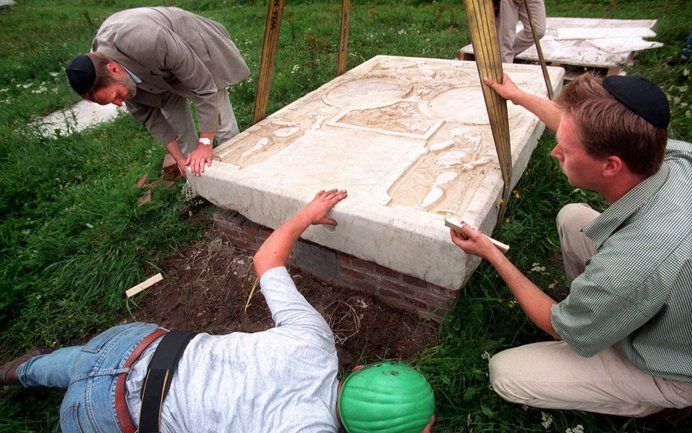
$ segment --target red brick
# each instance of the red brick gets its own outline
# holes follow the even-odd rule
[[[409,296],[404,296],[404,300],[408,302],[412,305],[416,306],[425,310],[428,308],[427,303],[420,299]]]
[[[360,258],[352,257],[351,255],[350,259],[350,263],[353,267],[362,269],[370,271],[374,270],[374,263],[359,259]]]
[[[352,256],[342,252],[336,251],[336,256],[338,261],[343,264],[350,264],[350,259],[351,261]]]
[[[396,288],[396,290],[405,294],[410,295],[417,295],[419,291],[417,288],[400,282],[394,282],[389,284],[391,285],[391,286]]]
[[[374,271],[390,279],[397,281],[401,281],[402,277],[401,273],[385,267],[380,265],[374,264]]]
[[[353,278],[362,279],[366,278],[366,276],[359,270],[349,268],[345,266],[341,266],[339,270],[340,274],[342,274],[346,276],[349,276]]]
[[[235,248],[236,247],[248,251],[256,251],[256,249],[253,244],[242,240],[240,240],[234,243]]]
[[[408,275],[402,274],[404,283],[411,284],[411,285],[422,288],[427,288],[428,283],[424,281],[414,277]]]
[[[256,224],[252,223],[247,223],[243,225],[242,230],[247,233],[249,234],[256,235],[260,233],[260,228],[261,227]]]
[[[380,296],[385,297],[389,299],[403,299],[403,298],[402,294],[390,289],[380,287],[378,291],[380,295]]]

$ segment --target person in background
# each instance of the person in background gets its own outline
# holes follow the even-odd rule
[[[533,24],[539,40],[545,35],[546,27],[546,14],[544,0],[499,0],[499,10],[496,21],[499,41],[501,58],[503,63],[513,63],[514,57],[535,44],[526,8],[530,8]],[[523,29],[517,33],[516,28],[519,21],[523,24]]]

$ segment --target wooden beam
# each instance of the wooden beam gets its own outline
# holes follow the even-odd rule
[[[266,108],[268,101],[279,38],[283,13],[284,0],[268,0],[267,16],[265,26],[260,64],[258,83],[255,101],[253,121],[255,124],[266,116]]]
[[[346,67],[348,56],[348,32],[350,12],[350,0],[342,0],[341,19],[341,27],[337,58],[337,76],[341,75],[346,71]]]
[[[139,293],[155,284],[159,282],[163,279],[161,272],[127,290],[125,293],[127,298],[129,298]]]

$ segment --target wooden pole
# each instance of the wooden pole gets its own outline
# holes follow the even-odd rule
[[[283,12],[284,0],[269,0],[262,49],[257,90],[256,94],[254,112],[254,124],[261,120],[266,116],[266,108],[269,96],[279,37]]]
[[[525,0],[523,2],[527,13],[527,17],[530,25],[538,56],[547,90],[548,98],[552,100],[554,95],[552,86],[550,80],[543,54],[539,39],[537,35],[532,17],[532,13]]]
[[[339,42],[337,58],[337,76],[341,75],[346,71],[346,67],[348,55],[348,32],[350,12],[350,0],[342,0],[341,21],[340,39]]]
[[[502,200],[497,225],[501,222],[510,192],[512,165],[507,102],[494,91],[482,82],[483,77],[489,77],[500,84],[503,79],[503,71],[494,13],[491,0],[464,0],[478,73],[484,98],[504,184]]]

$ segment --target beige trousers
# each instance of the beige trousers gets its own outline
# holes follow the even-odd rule
[[[589,358],[578,355],[563,341],[534,343],[503,351],[490,358],[489,370],[491,386],[505,400],[534,407],[554,409],[570,409],[625,416],[645,416],[667,408],[681,408],[692,406],[692,384],[658,378],[641,371],[615,349],[608,348]],[[593,243],[580,231],[583,226],[600,214],[584,204],[568,204],[558,213],[557,222],[566,272],[571,281],[583,271],[586,262],[594,253]]]
[[[198,139],[198,135],[192,115],[188,99],[173,94],[161,109],[163,114],[178,135],[177,141],[184,156],[186,156],[197,147]],[[215,134],[215,138],[217,143],[221,144],[229,140],[239,133],[237,122],[230,101],[227,89],[222,89],[216,93],[217,103],[219,110],[219,127]]]
[[[537,35],[539,39],[545,35],[546,25],[546,14],[544,0],[501,0],[500,9],[497,20],[497,27],[500,46],[501,59],[503,63],[512,63],[515,55],[519,54],[534,45],[534,40],[526,9],[526,7],[530,8]],[[522,21],[523,28],[518,34],[516,31],[517,21]]]

